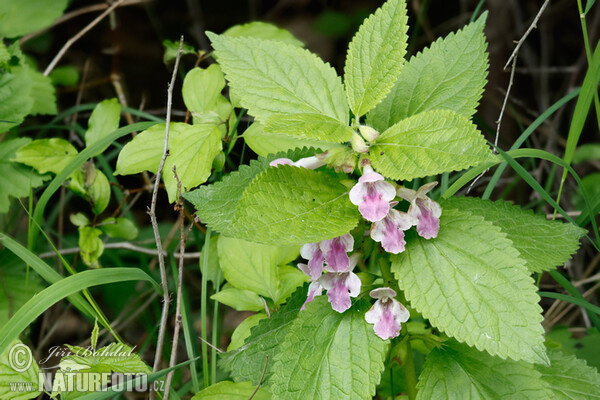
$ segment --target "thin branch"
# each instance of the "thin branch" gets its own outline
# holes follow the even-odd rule
[[[225,352],[224,351],[215,346],[200,336],[199,337],[199,338],[202,342],[206,344],[210,347],[216,350],[217,352],[221,353]]]
[[[118,0],[109,7],[95,19],[74,36],[67,41],[54,58],[48,66],[44,72],[44,76],[48,76],[53,69],[66,52],[72,45],[89,31],[95,26],[103,19],[107,16],[115,9],[121,5],[125,0]]]
[[[257,386],[252,394],[249,398],[249,400],[250,400],[255,396],[259,389],[264,379],[264,378],[268,364],[269,357],[268,354],[266,356],[265,363],[261,377]]]
[[[543,12],[549,3],[550,0],[546,0],[541,7],[531,24],[522,37],[518,42],[516,46],[504,67],[505,70],[511,62],[516,56],[519,50],[524,43],[526,39],[533,29],[537,27],[537,23],[541,16]]]
[[[174,85],[177,74],[183,43],[183,36],[181,36],[179,47],[173,71],[172,77],[167,90],[167,106],[165,136],[164,143],[163,152],[155,179],[150,209],[148,213],[151,219],[155,239],[158,252],[158,256],[161,279],[161,284],[163,291],[163,306],[160,324],[156,351],[153,368],[153,373],[158,370],[161,357],[167,322],[170,298],[168,291],[165,263],[161,240],[156,217],[156,207],[158,191],[162,173],[169,150],[168,146],[173,92]],[[153,392],[150,392],[150,398],[153,398]]]
[[[133,244],[128,242],[118,242],[114,243],[106,243],[104,246],[105,249],[120,249],[129,250],[140,253],[154,256],[158,256],[158,251],[154,249],[151,249]],[[172,254],[176,258],[183,257],[187,259],[197,259],[201,257],[201,252],[194,252],[182,254],[179,251]],[[57,252],[62,255],[75,254],[80,252],[80,247],[74,247],[72,248],[62,249]],[[46,258],[57,257],[56,251],[40,253],[38,257],[43,259]],[[168,251],[163,251],[164,256],[168,255]]]

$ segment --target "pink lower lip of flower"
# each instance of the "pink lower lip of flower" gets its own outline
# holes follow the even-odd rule
[[[337,272],[346,271],[349,265],[349,258],[346,252],[352,251],[354,243],[352,235],[349,233],[329,240],[323,241],[321,246],[325,255],[325,260],[327,264],[325,267],[326,270],[332,272]]]
[[[360,292],[361,282],[357,275],[352,272],[345,272],[341,273],[331,272],[326,274],[320,279],[322,287],[327,290],[328,299],[331,304],[333,310],[342,313],[351,307],[351,297],[356,297]]]
[[[380,174],[370,171],[370,167],[365,167],[366,173],[360,178],[358,183],[349,191],[350,202],[358,206],[362,216],[366,219],[372,222],[378,221],[384,218],[387,214],[390,208],[389,203],[396,197],[396,191],[393,185],[385,180]]]
[[[372,297],[377,298],[377,300],[370,310],[365,314],[365,318],[368,323],[374,324],[374,330],[377,336],[385,340],[398,336],[401,328],[401,323],[406,322],[410,315],[407,309],[399,302],[393,298],[396,294],[391,288],[380,288],[374,290],[370,293]]]
[[[412,219],[408,214],[400,212],[391,208],[387,216],[381,220],[373,223],[370,235],[373,240],[381,243],[384,250],[390,253],[397,254],[405,250],[406,243],[404,237],[405,235],[403,231],[409,229],[412,225]]]

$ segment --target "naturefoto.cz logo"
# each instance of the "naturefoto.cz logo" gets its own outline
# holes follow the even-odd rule
[[[39,362],[43,364],[54,356],[63,357],[56,372],[42,371],[46,368],[39,369],[29,347],[22,343],[15,343],[8,352],[8,365],[22,378],[26,378],[26,381],[10,382],[10,392],[39,392],[43,391],[54,394],[72,392],[98,392],[112,390],[119,392],[128,391],[145,392],[150,391],[162,391],[164,381],[155,381],[149,382],[147,371],[137,372],[95,372],[90,365],[83,363],[86,359],[92,358],[96,359],[109,357],[113,360],[137,358],[132,348],[118,344],[114,344],[96,351],[92,348],[72,347],[66,349],[59,347],[54,347],[49,350],[50,355]]]

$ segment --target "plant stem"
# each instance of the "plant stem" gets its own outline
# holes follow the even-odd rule
[[[588,68],[592,68],[592,53],[589,41],[587,26],[581,0],[577,0],[578,9],[580,17],[580,22],[581,24],[585,50],[588,63]],[[600,100],[597,91],[594,91],[594,102],[596,113],[596,117],[599,129],[600,129]]]
[[[211,229],[207,228],[203,250],[202,249],[201,268],[202,277],[201,284],[201,330],[202,344],[203,378],[205,387],[210,386],[209,377],[208,355],[207,336],[207,271],[209,259],[210,245]]]
[[[214,301],[212,328],[211,340],[212,344],[211,349],[211,377],[213,384],[217,381],[216,375],[217,369],[217,349],[219,344],[218,341],[218,325],[219,305],[219,301]],[[217,275],[217,282],[214,283],[214,289],[215,293],[218,293],[220,288],[218,283],[221,278],[221,271],[219,268]]]
[[[379,264],[383,279],[384,279],[384,286],[392,288],[397,293],[401,292],[400,291],[398,284],[391,272],[391,267],[389,262],[386,258],[382,257],[383,258],[379,258]]]
[[[410,400],[416,399],[417,391],[416,387],[417,381],[413,356],[412,348],[410,342],[410,337],[408,336],[408,332],[406,332],[407,335],[405,339],[406,343],[406,356],[403,361],[406,386],[407,393]],[[403,329],[405,330],[408,328],[404,324]]]

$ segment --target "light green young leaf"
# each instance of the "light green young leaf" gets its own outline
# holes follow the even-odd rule
[[[223,36],[236,37],[253,37],[259,39],[280,41],[298,47],[303,47],[304,45],[301,41],[295,38],[288,30],[280,28],[273,24],[257,21],[233,26],[223,33]]]
[[[104,250],[104,244],[100,237],[102,230],[88,226],[78,227],[79,233],[79,240],[80,254],[85,264],[93,268],[99,267],[98,259],[102,254]]]
[[[68,0],[53,0],[49,2],[46,0],[21,0],[17,1],[9,0],[0,0],[0,35],[9,38],[14,38],[50,26],[55,20],[61,16],[68,4]]]
[[[349,202],[348,189],[335,178],[323,172],[286,165],[268,168],[254,179],[248,186],[240,199],[233,224],[227,232],[229,236],[266,244],[286,245],[316,242],[345,234],[355,227],[359,219],[358,209]]]
[[[310,281],[309,280],[308,276],[303,273],[302,271],[295,267],[288,265],[281,265],[278,270],[278,274],[280,281],[279,295],[280,301],[279,299],[278,303],[282,303],[286,299],[301,286],[306,282]]]
[[[600,399],[600,375],[596,369],[588,366],[585,361],[578,359],[573,356],[566,356],[558,351],[549,351],[551,366],[546,366],[536,365],[536,369],[542,374],[542,379],[547,383],[551,393],[552,399],[561,400],[583,400]]]
[[[256,386],[248,382],[235,383],[230,381],[222,381],[204,389],[195,395],[191,400],[247,400],[252,396],[252,400],[270,400],[271,396],[267,388],[261,387],[255,394]]]
[[[95,170],[95,177],[88,180],[86,180],[87,190],[87,197],[91,204],[93,212],[97,215],[101,214],[107,207],[110,201],[111,191],[109,181],[102,171],[98,170]]]
[[[8,72],[0,73],[0,133],[5,132],[11,128],[20,124],[29,113],[32,107],[34,102],[30,95],[32,83],[29,78],[28,69],[23,66],[14,67]]]
[[[585,235],[585,230],[574,225],[574,224],[548,220],[544,215],[536,215],[530,210],[526,211],[517,206],[500,200],[495,202],[474,198],[461,197],[450,199],[442,203],[442,208],[454,208],[460,210],[467,210],[475,215],[479,215],[500,228],[512,242],[515,249],[519,251],[522,259],[526,261],[530,273],[550,270],[565,263],[578,248],[580,244],[579,240]]]
[[[304,113],[300,114],[283,115],[277,114],[267,119],[264,126],[264,133],[278,134],[312,140],[316,140],[328,143],[342,143],[351,141],[354,130],[346,124],[325,115],[313,113]]]
[[[40,372],[37,361],[34,359],[30,348],[17,339],[12,342],[0,356],[0,398],[3,400],[23,400],[32,399],[37,397],[43,392],[38,386],[38,375]],[[13,367],[15,360],[19,361],[18,362],[17,368],[26,367],[26,364],[21,366],[20,364],[31,360],[31,366],[22,372],[18,372]],[[23,384],[23,391],[19,391],[11,390],[11,385]],[[26,385],[31,385],[31,390],[25,390]]]
[[[220,268],[219,262],[218,251],[218,245],[219,235],[212,235],[207,250],[206,245],[203,245],[201,252],[209,251],[209,258],[206,273],[208,281],[218,286],[220,286],[224,279],[223,274]],[[199,259],[200,268],[202,268],[202,258]]]
[[[79,81],[80,77],[78,69],[72,65],[64,65],[56,68],[51,72],[49,76],[53,85],[60,86],[75,86]]]
[[[252,291],[230,287],[221,290],[210,297],[211,299],[233,308],[238,311],[260,311],[266,309],[259,295]]]
[[[405,0],[389,0],[363,23],[349,45],[344,71],[345,75],[345,85],[351,110],[357,119],[372,109],[385,98],[398,78],[405,60],[406,47],[408,38],[406,33],[408,28]]]
[[[267,318],[267,315],[264,313],[257,313],[245,319],[243,322],[238,325],[232,334],[230,343],[227,348],[227,352],[232,351],[237,349],[243,345],[245,340],[251,335],[251,329],[256,326],[257,326],[260,320]]]
[[[279,276],[279,267],[299,256],[299,246],[269,246],[232,238],[221,236],[218,243],[219,262],[226,280],[235,287],[252,291],[262,296],[270,298],[277,304],[285,299],[281,294],[281,280]],[[262,302],[258,299],[261,306],[258,310],[263,309]]]
[[[444,208],[440,221],[440,230],[437,238],[428,240],[417,237],[407,242],[406,251],[392,258],[392,269],[410,305],[418,311],[436,327],[460,341],[503,358],[547,364],[548,360],[543,343],[543,329],[540,323],[542,318],[537,289],[517,250],[512,247],[512,243],[500,229],[481,217],[467,212]]]
[[[139,173],[145,171],[156,172],[161,160],[164,144],[166,123],[160,123],[153,126],[137,135],[128,143],[123,147],[118,156],[115,175],[130,175]],[[171,138],[187,128],[188,124],[178,123],[171,123],[169,136]]]
[[[13,161],[19,162],[35,168],[38,172],[43,173],[51,172],[57,174],[67,165],[73,160],[78,153],[74,146],[66,140],[58,138],[53,138],[49,139],[43,139],[35,140],[21,148],[16,154]]]
[[[31,273],[27,274],[27,269],[23,262],[7,249],[0,251],[0,280],[2,283],[0,286],[0,326],[4,326],[16,311],[24,305],[30,298],[43,289],[39,277],[35,274]]]
[[[32,69],[28,69],[28,74],[32,84],[30,95],[33,100],[33,104],[29,114],[34,115],[43,114],[48,115],[53,115],[57,113],[57,109],[55,89],[50,78]]]
[[[99,226],[105,233],[111,237],[122,238],[127,240],[131,240],[135,239],[138,235],[138,230],[133,221],[126,218],[121,217],[115,218],[111,217],[103,220]]]
[[[271,318],[262,319],[257,326],[251,329],[251,334],[245,341],[244,345],[221,355],[218,366],[227,371],[236,382],[251,381],[256,385],[260,381],[267,354],[269,358],[263,384],[268,384],[272,372],[274,356],[279,352],[287,334],[301,307],[306,299],[307,291],[306,286],[297,290],[283,307],[271,314]]]
[[[88,129],[85,134],[85,138],[86,146],[89,147],[104,137],[116,130],[119,126],[121,106],[117,98],[110,99],[104,100],[94,108],[88,122]],[[106,148],[105,148],[95,154],[96,155],[101,154]]]
[[[96,349],[97,345],[98,336],[99,330],[98,324],[96,318],[94,325],[94,327],[91,334],[91,345],[93,349]]]
[[[322,400],[355,399],[371,399],[375,394],[375,388],[380,380],[389,343],[376,336],[371,325],[365,321],[364,314],[369,308],[369,304],[365,302],[357,304],[349,310],[343,313],[333,311],[325,296],[320,296],[308,304],[304,310],[297,317],[274,358],[273,374],[270,380],[271,391],[276,399],[309,399]]]
[[[0,142],[0,213],[6,213],[9,209],[10,204],[9,197],[28,197],[31,189],[42,185],[45,179],[30,168],[11,161],[15,156],[17,151],[25,145],[32,141],[27,138],[19,138],[17,139],[11,139]]]
[[[163,56],[163,61],[165,64],[171,61],[176,59],[179,52],[179,45],[180,45],[179,41],[163,40],[162,44],[165,49]],[[184,42],[182,46],[181,55],[196,54],[196,51],[194,47]]]
[[[371,162],[375,170],[387,177],[397,180],[407,180],[460,170],[473,166],[490,159],[492,154],[484,138],[478,131],[475,125],[467,118],[449,110],[434,110],[421,113],[401,121],[382,133],[370,149]]]
[[[297,148],[308,147],[318,148],[325,151],[335,145],[318,140],[301,138],[282,134],[265,132],[262,125],[258,122],[253,122],[242,135],[247,145],[256,153],[260,156],[265,157],[269,155],[290,150]]]
[[[368,115],[368,123],[381,132],[402,120],[418,113],[435,109],[448,109],[469,118],[474,114],[486,82],[488,59],[486,51],[487,46],[483,32],[487,14],[485,12],[478,20],[459,31],[436,41],[422,52],[413,57],[405,64],[395,85],[388,96]]]
[[[206,70],[198,67],[191,70],[187,73],[183,83],[182,94],[186,106],[192,113],[199,114],[204,114],[216,107],[217,101],[221,95],[221,92],[225,86],[225,82],[222,71],[217,64],[212,64]]]
[[[213,34],[207,33],[212,42],[216,57],[232,88],[240,99],[242,105],[249,113],[262,123],[273,114],[320,113],[338,120],[343,123],[348,123],[348,110],[343,86],[334,69],[313,54],[306,50],[276,41],[242,37],[236,38]]]
[[[448,343],[441,349],[435,349],[428,355],[418,382],[418,391],[417,400],[441,399],[454,400],[481,400],[488,399],[539,400],[548,399],[549,395],[546,383],[542,381],[541,375],[532,364],[501,359],[462,344],[454,343]]]
[[[78,227],[84,226],[90,224],[88,217],[84,214],[80,212],[79,213],[71,214],[69,218],[72,224]]]

